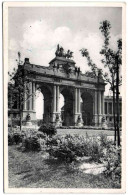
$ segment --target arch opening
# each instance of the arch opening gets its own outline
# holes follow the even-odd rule
[[[68,89],[66,88],[62,90],[60,95],[62,95],[60,96],[64,98],[62,98],[63,100],[63,105],[61,109],[61,113],[62,125],[65,126],[73,126],[74,122],[73,120],[74,116],[73,118],[74,114],[74,108],[73,103],[74,105],[73,95],[71,91]]]
[[[36,93],[36,116],[37,120],[41,121],[39,122],[40,124],[42,120],[42,122],[46,123],[50,123],[51,122],[52,112],[52,95],[50,91],[47,87],[48,86],[43,86],[45,85],[41,86],[40,91],[37,90]]]
[[[44,108],[44,97],[42,92],[38,90],[36,90],[36,116],[37,120],[43,120]]]
[[[81,95],[81,106],[82,118],[84,123],[83,124],[87,126],[88,126],[92,125],[93,121],[93,98],[91,94],[87,92],[83,92]]]

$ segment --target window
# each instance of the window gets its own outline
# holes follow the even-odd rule
[[[119,108],[120,116],[122,113],[122,105],[123,104],[119,103]]]
[[[109,114],[112,114],[112,102],[109,102],[108,106],[108,110]]]
[[[112,117],[111,118],[110,116],[109,121],[112,122]]]
[[[107,102],[105,102],[105,114],[107,114]]]

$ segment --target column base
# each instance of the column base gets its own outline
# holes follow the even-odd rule
[[[58,112],[52,114],[52,121],[51,119],[52,124],[56,126],[56,127],[61,126],[62,126],[61,113],[56,113]]]
[[[103,127],[102,126],[102,119],[103,115],[98,115],[99,119],[99,126]]]
[[[81,113],[78,113],[74,114],[74,124],[75,126],[82,127],[84,122],[83,122],[82,118],[82,114]]]
[[[97,114],[96,113],[93,117],[93,122],[94,126],[98,126],[99,124],[99,118]]]
[[[33,121],[37,120],[36,116],[36,112],[32,110],[23,110],[22,115],[22,120],[25,120],[26,122],[26,118],[29,113],[30,115],[30,117],[32,121]]]
[[[104,114],[102,117],[102,127],[103,129],[107,129],[108,127],[106,120],[106,118]]]

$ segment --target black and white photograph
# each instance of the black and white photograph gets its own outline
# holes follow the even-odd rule
[[[52,193],[125,193],[125,187],[125,99],[125,7],[125,3],[113,3],[63,2],[5,2],[3,5],[3,18],[4,68],[4,188],[5,192],[34,193],[39,192]]]

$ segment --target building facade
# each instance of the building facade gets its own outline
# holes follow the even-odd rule
[[[76,66],[74,61],[65,56],[56,54],[56,57],[52,60],[50,62],[48,67],[36,65],[30,63],[28,58],[26,58],[23,65],[19,65],[18,69],[28,72],[27,77],[29,80],[30,86],[29,91],[30,89],[31,98],[24,102],[23,106],[22,117],[23,122],[25,121],[29,113],[31,121],[36,121],[36,117],[35,104],[36,101],[35,94],[38,86],[43,94],[44,98],[44,111],[43,118],[44,122],[56,124],[58,122],[59,125],[72,126],[77,126],[78,124],[85,125],[91,125],[100,126],[102,122],[102,118],[104,114],[104,99],[105,83],[100,73],[99,72],[97,76],[91,73],[82,74],[81,70]],[[59,110],[59,97],[61,93],[64,97],[64,107],[63,118],[62,120],[61,113]],[[27,100],[26,88],[24,91],[24,99]],[[12,107],[9,111],[9,116],[12,111]],[[14,113],[17,119],[18,113]],[[17,107],[18,109],[18,102]],[[15,108],[16,111],[16,105]]]
[[[113,97],[111,96],[105,96],[104,99],[105,114],[104,112],[106,120],[106,121],[108,125],[108,127],[112,127],[114,126],[114,122],[113,109]],[[119,111],[120,117],[119,119],[120,123],[120,127],[122,127],[122,99],[120,96],[119,101]],[[117,106],[115,103],[115,113],[117,113]],[[115,117],[117,118],[117,115],[115,114],[116,116]]]

